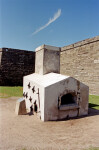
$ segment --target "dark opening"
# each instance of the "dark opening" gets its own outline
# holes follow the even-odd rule
[[[63,105],[75,103],[74,98],[74,96],[70,93],[67,94],[62,96],[61,99],[61,105]]]
[[[30,107],[30,111],[29,115],[33,115],[33,106]]]
[[[37,112],[37,105],[35,100],[34,105],[34,111]]]

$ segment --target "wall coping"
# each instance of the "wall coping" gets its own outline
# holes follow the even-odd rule
[[[56,51],[60,51],[60,47],[58,47],[47,45],[43,44],[45,45],[42,45],[36,48],[35,51],[36,52],[40,50],[45,49]]]
[[[61,51],[64,51],[72,49],[78,47],[92,43],[99,41],[99,36],[97,36],[92,38],[91,38],[80,41],[73,44],[68,45],[61,48]]]
[[[11,50],[12,52],[12,50],[21,51],[32,52],[36,52],[32,50],[26,50],[13,48],[3,47],[1,48],[0,49],[2,51],[6,49],[9,51]]]

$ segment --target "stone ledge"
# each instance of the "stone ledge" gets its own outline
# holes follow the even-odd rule
[[[24,98],[23,97],[19,99],[18,99],[16,103],[16,106],[15,111],[16,115],[22,115],[27,114],[26,110],[26,106]]]
[[[59,108],[59,110],[67,110],[78,109],[80,107],[76,104],[70,104],[66,105],[61,105]]]

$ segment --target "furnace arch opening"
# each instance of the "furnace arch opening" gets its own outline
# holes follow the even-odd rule
[[[75,102],[75,96],[70,93],[68,93],[64,95],[61,97],[61,105],[74,104]]]

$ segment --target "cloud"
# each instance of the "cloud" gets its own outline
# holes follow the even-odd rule
[[[38,34],[37,33],[44,29],[57,19],[60,17],[61,13],[61,9],[57,9],[59,10],[54,14],[53,18],[50,18],[48,22],[46,24],[39,28],[34,32],[33,31],[32,35]]]

